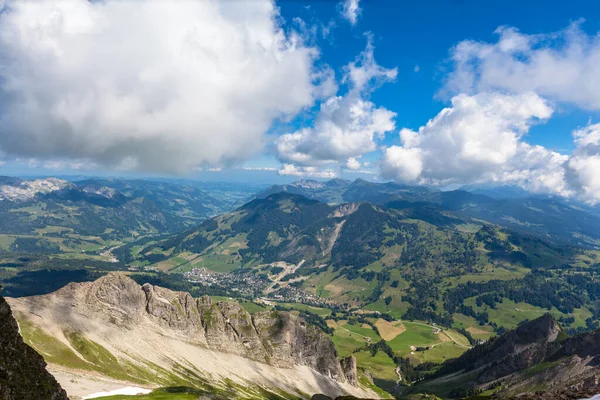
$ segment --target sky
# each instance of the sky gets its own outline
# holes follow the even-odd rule
[[[468,184],[517,185],[527,190],[596,203],[600,201],[600,7],[595,1],[506,1],[499,3],[464,0],[415,2],[384,0],[247,0],[96,0],[0,0],[0,174],[43,175],[85,174],[134,177],[167,176],[214,180],[285,182],[298,179],[358,178],[447,188]]]

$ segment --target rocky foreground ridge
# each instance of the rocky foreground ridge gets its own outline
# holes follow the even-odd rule
[[[149,316],[165,327],[182,332],[192,341],[216,351],[239,355],[246,358],[282,368],[298,365],[305,365],[335,380],[342,382],[356,382],[356,363],[340,362],[334,345],[328,337],[316,327],[308,324],[301,318],[289,312],[269,311],[261,312],[251,315],[237,302],[213,302],[207,295],[195,300],[189,293],[172,291],[161,287],[145,284],[141,287],[133,280],[123,275],[112,273],[92,283],[86,293],[85,306],[105,315],[111,322],[125,326],[139,323],[144,316]],[[341,365],[352,367],[344,370]]]
[[[46,371],[46,364],[43,358],[31,347],[24,343],[19,331],[17,323],[13,317],[8,303],[0,295],[0,400],[37,400],[41,399],[56,400],[68,400],[66,393],[51,374]]]
[[[93,282],[72,283],[52,294],[27,298],[9,299],[19,319],[37,333],[31,336],[33,341],[42,334],[59,342],[53,348],[63,347],[78,357],[103,374],[114,375],[118,365],[127,381],[143,381],[155,386],[192,384],[198,380],[211,383],[231,380],[241,383],[246,380],[261,387],[273,387],[302,396],[323,393],[335,396],[348,394],[364,398],[374,397],[373,393],[358,386],[356,363],[352,357],[340,361],[334,345],[325,333],[291,312],[269,311],[250,314],[237,302],[213,302],[210,297],[193,298],[189,293],[177,292],[148,284],[141,286],[124,274],[111,273]],[[59,366],[73,367],[72,362],[65,362],[62,355],[55,360]],[[99,359],[92,356],[105,353],[109,355]],[[109,363],[113,358],[119,361],[114,366]],[[40,343],[40,352],[44,351],[44,343]]]

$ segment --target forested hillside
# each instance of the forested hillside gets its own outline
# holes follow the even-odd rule
[[[235,211],[204,222],[199,227],[162,240],[151,240],[142,246],[120,248],[121,257],[132,265],[154,265],[165,271],[181,273],[197,268],[242,275],[249,274],[263,280],[271,295],[294,288],[324,299],[386,313],[398,318],[432,321],[445,326],[473,327],[480,334],[515,327],[521,321],[550,311],[563,322],[567,330],[577,331],[594,328],[600,316],[600,283],[597,278],[598,252],[548,242],[489,224],[474,225],[436,208],[423,209],[417,216],[413,209],[393,209],[364,202],[332,206],[291,193],[277,193],[262,199],[256,199]]]

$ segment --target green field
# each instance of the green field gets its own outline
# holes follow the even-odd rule
[[[211,271],[223,273],[228,273],[233,271],[239,268],[241,264],[232,257],[227,255],[217,254],[211,254],[202,256],[195,260],[193,266],[190,262],[183,268],[177,272],[182,272],[187,270],[191,270],[193,267],[198,268],[205,268]]]
[[[428,350],[423,352],[419,352],[415,353],[416,357],[419,361],[424,362],[432,362],[441,363],[449,359],[458,357],[464,353],[466,349],[465,347],[462,347],[451,341],[436,345]]]
[[[557,319],[563,316],[573,316],[575,320],[571,327],[585,326],[585,320],[593,315],[587,308],[575,309],[573,314],[563,314],[554,307],[550,310],[534,306],[527,303],[516,303],[511,300],[504,298],[502,302],[496,304],[496,308],[494,309],[486,305],[479,307],[476,305],[475,298],[470,298],[465,300],[465,305],[472,306],[476,312],[485,311],[489,314],[489,320],[508,329],[513,329],[517,327],[519,323],[525,320],[533,320],[547,313],[551,314]]]
[[[257,304],[253,302],[245,301],[240,301],[240,303],[245,310],[249,313],[252,314],[263,311],[266,311],[270,309],[261,305]]]
[[[457,313],[453,314],[454,321],[453,328],[462,328],[469,331],[474,338],[484,340],[488,340],[495,335],[493,327],[487,324],[481,325],[472,317],[466,316],[462,314]]]
[[[402,356],[408,355],[411,351],[410,346],[420,347],[425,347],[442,342],[436,334],[432,332],[433,328],[431,326],[418,322],[403,321],[403,323],[406,327],[406,331],[396,337],[388,343],[396,353]]]
[[[457,357],[464,353],[469,347],[469,343],[466,337],[453,329],[434,334],[434,327],[419,321],[402,321],[406,330],[387,342],[396,355],[410,359],[413,364],[419,364],[425,362],[441,363],[449,359]],[[370,326],[342,321],[335,322],[329,319],[328,325],[335,328],[331,338],[337,349],[340,357],[352,355],[357,358],[358,367],[369,371],[373,376],[377,384],[382,388],[389,390],[393,384],[398,378],[395,371],[395,364],[388,354],[380,350],[373,356],[366,346],[382,341],[381,337]],[[411,346],[428,348],[420,351],[411,350]],[[392,326],[401,327],[397,322],[392,322]]]
[[[204,393],[196,390],[190,389],[179,388],[179,392],[174,388],[170,389],[157,389],[150,393],[149,394],[132,396],[124,395],[120,395],[100,397],[101,400],[129,400],[133,399],[140,400],[197,400],[199,396]]]
[[[353,355],[354,350],[365,347],[368,344],[381,340],[377,333],[370,328],[368,329],[353,325],[348,324],[344,324],[340,321],[335,329],[332,337],[330,337],[338,350],[339,355],[343,357]],[[367,337],[371,339],[371,343],[367,341]]]
[[[307,311],[318,315],[324,318],[330,316],[332,312],[330,309],[312,306],[300,303],[277,303],[282,306],[303,311]]]
[[[391,387],[398,379],[395,369],[396,367],[392,359],[386,354],[380,351],[373,357],[370,352],[365,351],[361,351],[353,354],[357,358],[357,363],[361,368],[369,371],[373,377],[377,385],[385,389],[391,389]]]

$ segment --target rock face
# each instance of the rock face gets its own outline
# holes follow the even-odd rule
[[[135,324],[143,318],[150,318],[160,326],[184,333],[190,342],[218,351],[237,355],[274,366],[285,368],[294,365],[307,366],[339,382],[349,382],[356,385],[356,362],[351,360],[340,363],[335,347],[329,338],[315,326],[307,324],[303,319],[289,312],[267,311],[250,315],[238,302],[223,302],[213,303],[209,297],[194,299],[188,294],[146,284],[141,287],[133,280],[121,274],[111,273],[92,283],[70,285],[62,290],[61,295],[73,297],[73,306],[82,314],[95,313],[106,322],[124,326]]]
[[[12,315],[10,307],[0,295],[0,400],[38,400],[42,399],[53,400],[68,400],[66,393],[60,386],[52,375],[46,371],[46,363],[39,354],[25,343],[19,333],[18,326]]]
[[[467,371],[481,370],[477,379],[478,383],[486,383],[529,367],[542,361],[547,356],[546,345],[555,341],[561,330],[550,315],[546,315],[520,326],[516,329],[471,350],[466,352],[460,357],[446,362],[438,374],[451,373],[463,369]]]
[[[560,328],[551,315],[544,315],[482,345],[475,347],[456,359],[447,361],[436,373],[435,379],[445,380],[460,379],[463,387],[480,390],[502,386],[501,390],[493,396],[499,399],[580,399],[589,398],[600,392],[600,330],[558,340],[561,333]],[[538,392],[531,392],[531,388],[544,389]]]
[[[523,394],[513,398],[521,400],[583,400],[581,399],[591,400],[593,396],[600,393],[600,375],[594,375],[574,384],[565,387],[531,393]]]
[[[356,358],[351,356],[345,358],[341,360],[341,364],[342,370],[348,382],[354,385],[358,385],[357,366]]]

